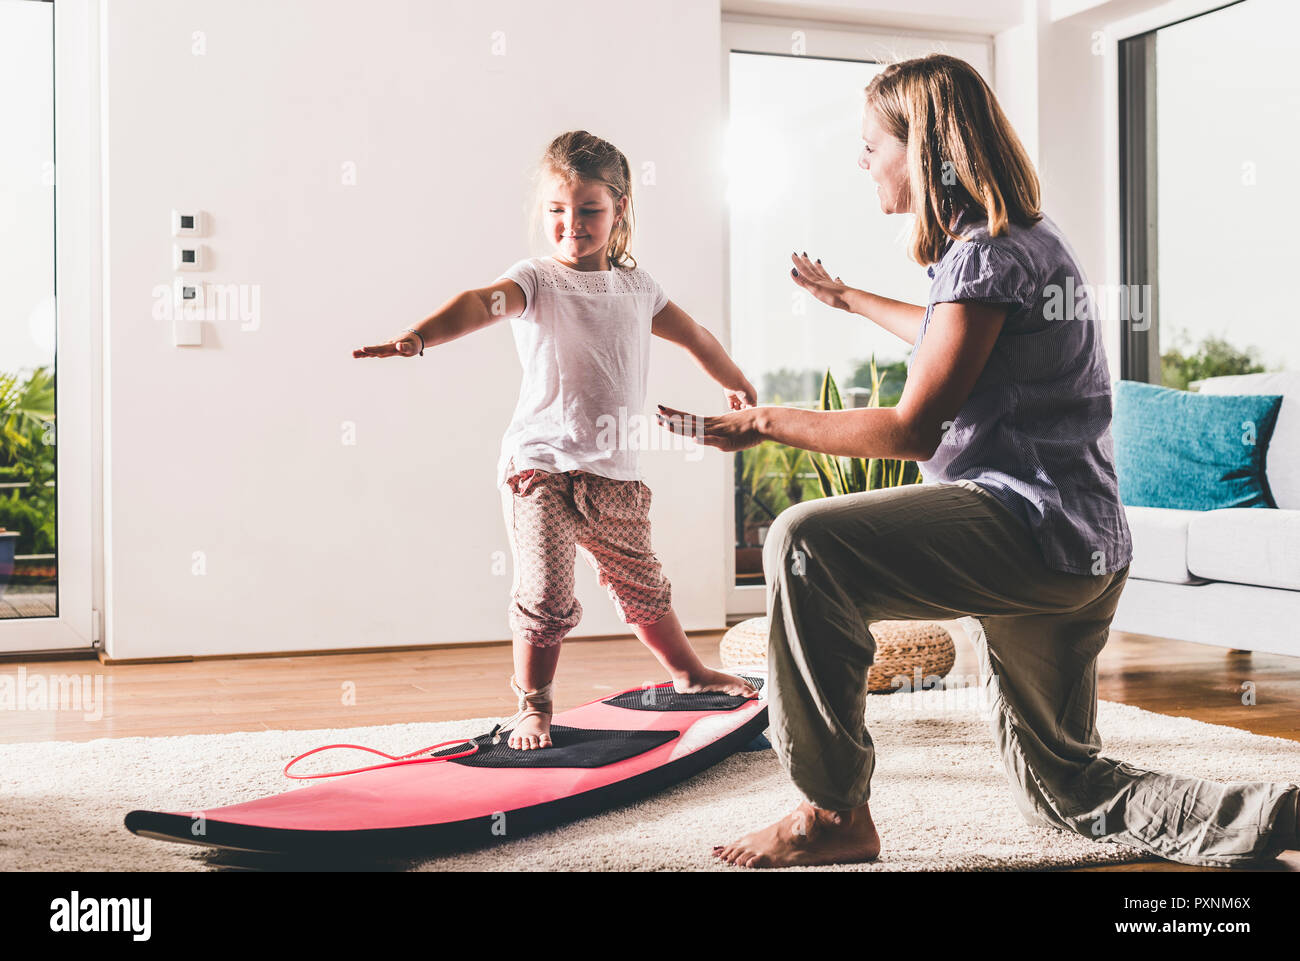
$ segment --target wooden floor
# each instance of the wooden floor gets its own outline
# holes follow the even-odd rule
[[[0,743],[338,727],[507,716],[516,708],[507,682],[512,668],[508,643],[395,652],[200,660],[161,663],[104,665],[96,661],[56,661],[0,664],[0,674],[82,675],[89,678],[87,691],[102,683],[103,697],[95,718],[74,710],[13,710],[0,712]],[[1300,741],[1300,658],[1233,652],[1228,649],[1115,632],[1099,660],[1100,697],[1153,711]],[[566,640],[555,687],[556,710],[566,710],[609,691],[664,680],[652,655],[632,639]],[[976,675],[979,667],[972,647],[957,622],[948,622],[957,640],[956,674]],[[706,663],[717,664],[721,632],[692,634],[692,641]],[[1157,861],[1104,870],[1204,870]],[[1282,870],[1300,870],[1300,852],[1291,852],[1277,865]],[[1255,705],[1242,705],[1245,684],[1254,684]]]

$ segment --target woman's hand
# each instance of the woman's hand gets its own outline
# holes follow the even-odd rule
[[[385,357],[398,356],[409,357],[418,355],[421,349],[419,336],[414,333],[406,332],[397,338],[382,344],[362,347],[354,350],[352,354],[354,358],[373,357]]]
[[[719,448],[725,452],[732,452],[756,446],[765,439],[762,435],[758,413],[762,408],[752,407],[716,416],[698,416],[659,405],[657,419],[661,425],[678,434],[693,437],[698,443]]]
[[[820,260],[810,261],[805,251],[802,255],[791,254],[795,266],[792,270],[792,278],[796,284],[809,292],[818,300],[834,308],[849,311],[850,307],[844,294],[852,288],[842,283],[839,277],[831,278],[829,274],[821,265]]]
[[[756,406],[757,402],[757,392],[751,383],[745,380],[742,386],[735,388],[729,388],[725,390],[725,400],[730,410],[739,410]]]

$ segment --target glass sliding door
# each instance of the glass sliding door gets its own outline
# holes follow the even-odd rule
[[[5,133],[0,150],[0,219],[6,226],[0,237],[0,449],[0,619],[57,615],[57,587],[54,372],[55,340],[53,5],[22,0],[0,2],[0,115]]]
[[[85,507],[89,450],[64,458],[63,412],[73,410],[74,435],[85,432],[88,386],[82,382],[64,395],[62,352],[59,348],[59,312],[56,308],[55,5],[37,0],[0,0],[0,179],[0,380],[0,652],[57,650],[92,645],[88,570],[89,514]],[[64,585],[64,533],[75,523],[73,585]],[[72,367],[85,375],[87,353],[83,332]],[[62,508],[66,495],[78,500],[66,517]],[[71,480],[64,490],[65,468]]]

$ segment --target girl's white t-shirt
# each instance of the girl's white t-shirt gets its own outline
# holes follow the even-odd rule
[[[527,307],[511,323],[524,380],[513,417],[504,437],[497,474],[499,486],[505,483],[508,464],[513,457],[515,470],[538,469],[550,472],[581,470],[618,480],[641,480],[636,453],[655,425],[644,416],[652,319],[669,301],[657,280],[641,268],[582,271],[563,265],[551,257],[520,259],[498,279],[513,279],[524,292]]]

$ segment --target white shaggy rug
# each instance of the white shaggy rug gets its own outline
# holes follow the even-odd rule
[[[219,870],[302,866],[262,856],[221,853],[132,836],[123,826],[123,815],[134,808],[187,811],[244,801],[290,788],[280,769],[291,757],[317,745],[340,742],[361,743],[398,754],[435,742],[485,732],[498,718],[377,727],[0,745],[0,870],[134,871]],[[1025,824],[1013,802],[984,717],[974,704],[954,704],[951,691],[869,696],[866,721],[878,750],[871,809],[882,839],[882,855],[871,864],[789,870],[942,871],[1038,869],[1150,859],[1137,849]],[[777,819],[800,801],[770,749],[737,754],[682,784],[609,812],[484,850],[409,863],[319,864],[312,867],[437,871],[597,870],[630,871],[743,870],[715,861],[709,849]],[[1105,754],[1147,767],[1222,780],[1300,780],[1300,743],[1101,701],[1098,720]],[[339,752],[328,764],[339,770],[357,758],[371,756]]]

